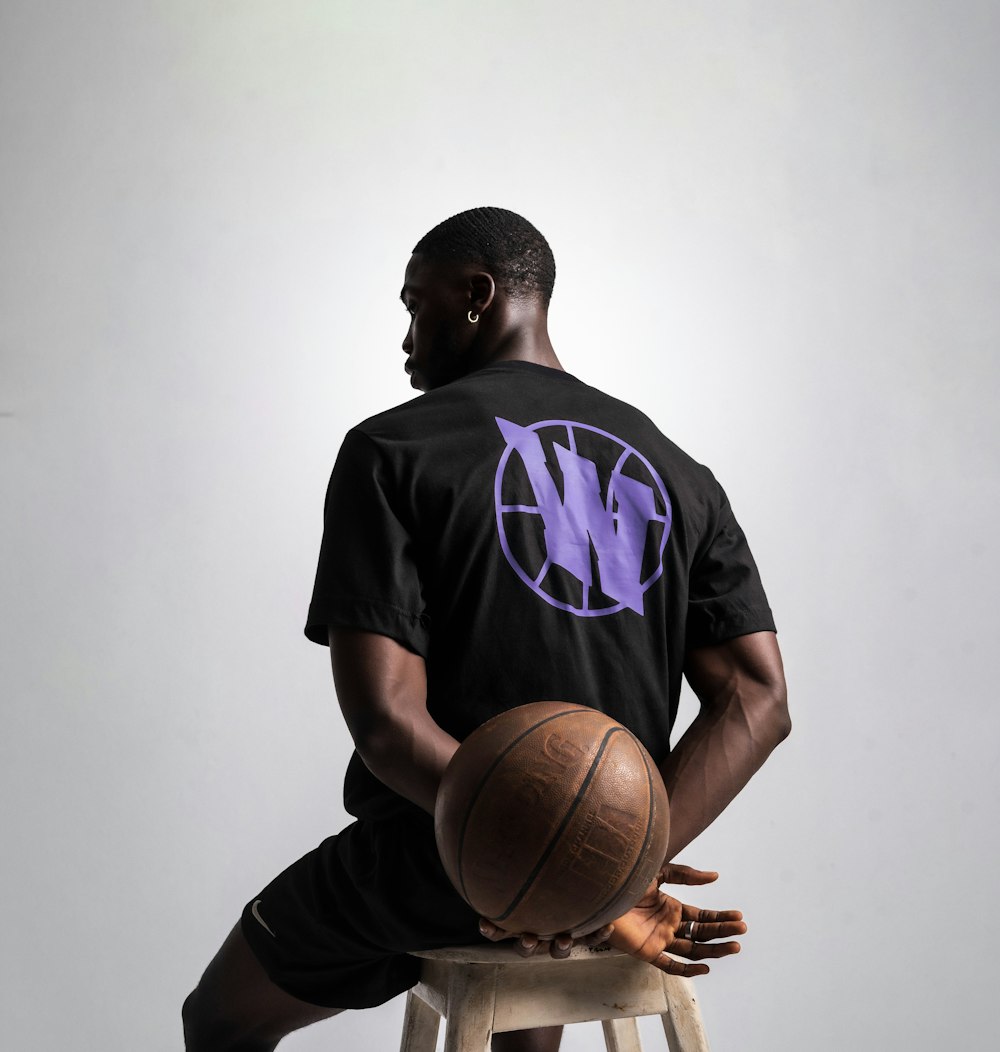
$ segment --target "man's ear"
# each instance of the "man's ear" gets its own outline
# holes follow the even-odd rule
[[[496,286],[493,276],[486,272],[474,272],[469,279],[469,307],[472,314],[481,315],[490,307],[494,300],[496,293]]]

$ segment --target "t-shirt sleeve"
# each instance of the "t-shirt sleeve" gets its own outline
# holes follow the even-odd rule
[[[686,630],[686,649],[721,643],[739,636],[760,631],[775,631],[774,621],[757,568],[744,534],[735,517],[722,487],[715,483],[717,490],[716,514],[712,516],[706,542],[699,550],[691,570]]]
[[[328,626],[363,630],[389,636],[419,655],[426,656],[429,624],[424,605],[413,537],[401,520],[386,465],[376,444],[363,433],[353,429],[345,438],[332,472],[325,503],[323,538],[305,632],[308,639],[326,645]]]

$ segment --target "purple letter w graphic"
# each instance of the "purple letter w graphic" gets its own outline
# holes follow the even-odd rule
[[[600,591],[623,606],[643,614],[643,593],[652,581],[641,581],[649,523],[669,521],[657,511],[655,493],[648,485],[621,473],[620,468],[633,451],[604,432],[597,432],[616,443],[618,459],[610,478],[606,503],[602,502],[596,463],[558,444],[553,445],[563,481],[562,500],[546,462],[546,454],[536,431],[500,418],[495,419],[507,445],[521,456],[538,506],[504,505],[502,511],[541,514],[547,557],[535,583],[537,588],[552,564],[563,568],[583,583],[585,604],[589,589],[594,585],[591,552],[596,555]],[[567,428],[573,444],[573,427]]]

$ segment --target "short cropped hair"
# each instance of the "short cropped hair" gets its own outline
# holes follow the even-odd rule
[[[430,230],[414,247],[413,252],[433,262],[469,263],[482,266],[490,272],[497,283],[512,297],[539,296],[546,308],[550,300],[555,282],[555,261],[548,242],[535,227],[520,215],[500,207],[479,207],[453,215]]]

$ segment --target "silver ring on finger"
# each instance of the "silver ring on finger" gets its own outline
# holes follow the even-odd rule
[[[685,924],[682,938],[687,940],[694,941],[694,930],[695,922],[689,921]]]

